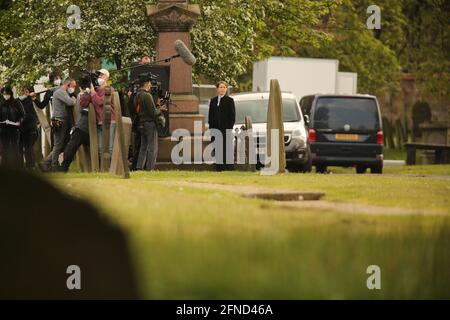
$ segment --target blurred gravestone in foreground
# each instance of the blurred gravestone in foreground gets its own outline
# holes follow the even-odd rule
[[[64,194],[42,179],[24,172],[10,171],[0,167],[0,257],[0,299],[138,299],[136,282],[125,235],[119,228],[108,221],[91,206],[79,200],[74,199]],[[69,265],[78,265],[81,270],[81,290],[68,290],[66,283],[70,275],[66,273]]]

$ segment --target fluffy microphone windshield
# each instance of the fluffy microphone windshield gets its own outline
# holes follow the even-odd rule
[[[174,43],[174,47],[179,56],[180,56],[185,63],[191,66],[195,64],[196,63],[196,59],[194,56],[184,43],[180,40],[176,40]]]

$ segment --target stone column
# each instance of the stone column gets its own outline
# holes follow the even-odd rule
[[[190,49],[190,31],[200,15],[200,10],[199,6],[190,4],[186,1],[174,0],[160,0],[157,5],[148,5],[146,9],[150,24],[157,34],[156,52],[158,61],[177,54],[174,48],[174,43],[177,39],[182,40]],[[171,67],[170,82],[170,90],[172,93],[172,100],[173,104],[169,106],[170,131],[180,128],[188,129],[193,134],[194,126],[194,121],[202,121],[204,129],[204,117],[199,114],[199,103],[197,97],[192,94],[192,67],[186,64],[181,58],[177,58],[168,63]]]

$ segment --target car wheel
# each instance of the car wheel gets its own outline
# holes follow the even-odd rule
[[[316,165],[316,172],[319,173],[326,173],[327,171],[327,166],[325,165]]]
[[[362,174],[366,173],[367,167],[363,166],[356,166],[356,173],[358,174]]]
[[[302,167],[297,165],[291,165],[287,167],[287,170],[292,173],[297,173],[302,171],[302,169],[301,171]]]
[[[381,165],[377,165],[372,167],[371,168],[371,174],[382,174],[383,168],[383,166]]]

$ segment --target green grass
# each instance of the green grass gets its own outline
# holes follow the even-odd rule
[[[419,165],[409,166],[403,165],[405,166],[388,166],[383,168],[383,174],[392,174],[415,175],[441,175],[446,176],[450,175],[450,165]],[[338,167],[330,167],[326,168],[332,173],[343,174],[353,174],[357,171],[352,167],[348,168]],[[370,173],[370,170],[367,170],[367,173]]]
[[[50,176],[53,182],[68,193],[88,200],[100,208],[104,214],[122,226],[128,234],[139,277],[143,297],[153,299],[323,299],[381,299],[385,298],[406,299],[450,298],[450,202],[450,180],[442,178],[441,168],[433,167],[427,171],[438,172],[439,177],[344,175],[289,174],[265,178],[257,173],[227,172],[167,172],[133,173],[131,180],[123,180],[106,175],[71,174]],[[279,205],[269,201],[242,198],[237,193],[166,184],[168,182],[185,181],[240,185],[249,185],[277,189],[324,191],[328,201],[385,206],[387,215],[349,214],[335,210],[312,209],[302,210]],[[366,286],[366,268],[373,264],[381,266],[382,291],[369,291]],[[416,209],[420,215],[388,215],[390,207]],[[420,173],[423,168],[415,167],[410,173]]]

